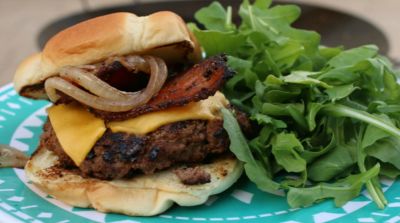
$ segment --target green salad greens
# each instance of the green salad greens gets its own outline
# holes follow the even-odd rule
[[[223,53],[228,54],[228,65],[238,73],[225,84],[224,93],[235,106],[248,113],[250,117],[259,127],[257,136],[247,140],[242,133],[233,113],[227,109],[223,110],[224,126],[231,140],[230,149],[244,164],[246,174],[261,190],[272,193],[281,190],[285,191],[289,205],[293,207],[307,206],[327,198],[333,198],[336,205],[340,206],[358,195],[365,186],[379,208],[384,208],[387,203],[378,180],[379,175],[394,178],[400,175],[400,86],[397,80],[399,76],[386,58],[378,54],[378,48],[372,44],[351,49],[325,47],[320,44],[320,35],[315,32],[293,28],[291,24],[301,15],[299,7],[292,5],[281,5],[270,7],[271,0],[257,0],[253,2],[244,0],[239,9],[241,21],[239,27],[232,22],[232,7],[225,8],[217,2],[199,10],[194,16],[206,29],[201,29],[194,24],[188,24],[208,56]]]

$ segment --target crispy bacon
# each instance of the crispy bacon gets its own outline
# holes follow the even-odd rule
[[[126,112],[107,112],[93,109],[92,112],[106,121],[123,120],[135,117],[145,113],[161,110],[171,107],[177,107],[185,105],[189,103],[205,99],[214,94],[220,89],[225,81],[233,75],[233,71],[228,68],[226,64],[226,58],[223,54],[219,56],[215,56],[205,60],[179,75],[178,75],[167,81],[157,95],[152,98],[147,104],[136,108]]]

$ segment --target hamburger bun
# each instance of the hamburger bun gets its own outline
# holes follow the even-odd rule
[[[168,63],[181,63],[182,61],[197,62],[201,57],[201,53],[200,48],[192,33],[188,29],[182,18],[172,12],[166,11],[161,11],[150,15],[141,17],[131,13],[121,12],[98,17],[77,24],[58,33],[47,42],[42,52],[31,56],[24,60],[17,69],[14,78],[14,86],[17,92],[24,96],[34,98],[42,99],[47,97],[44,92],[42,83],[46,79],[57,74],[60,68],[67,66],[74,66],[97,63],[102,61],[111,56],[118,56],[132,54],[145,54],[157,56],[163,59]]]
[[[85,208],[90,207],[94,208],[102,212],[112,212],[135,216],[149,216],[156,215],[165,211],[175,203],[181,206],[192,206],[201,204],[207,201],[209,196],[220,193],[228,188],[235,182],[236,182],[242,173],[242,164],[236,159],[230,156],[222,157],[209,164],[204,164],[199,167],[211,175],[211,182],[199,185],[186,185],[181,182],[172,170],[166,170],[150,175],[141,175],[130,179],[106,181],[92,178],[83,178],[78,174],[68,170],[63,169],[58,166],[58,157],[52,152],[44,148],[39,148],[28,162],[25,168],[26,175],[34,184],[44,191],[53,196],[57,199],[73,206]]]
[[[67,150],[86,158],[90,148],[93,152],[96,148],[110,151],[111,147],[80,146],[68,144],[58,147],[61,137],[54,129],[54,134],[49,143],[44,143],[46,134],[50,132],[45,127],[39,147],[25,166],[26,176],[38,187],[57,199],[70,205],[83,208],[91,207],[103,212],[111,212],[137,216],[152,216],[163,212],[176,203],[182,206],[192,206],[205,203],[209,196],[224,191],[237,181],[243,170],[242,163],[228,153],[227,135],[212,135],[211,139],[200,137],[196,146],[204,157],[196,160],[194,147],[180,147],[168,144],[153,151],[173,151],[175,146],[181,154],[187,153],[188,158],[184,160],[157,157],[147,163],[151,167],[162,162],[167,165],[155,169],[160,172],[147,172],[142,169],[134,169],[145,174],[126,175],[119,177],[103,177],[112,164],[117,164],[117,169],[110,169],[115,173],[134,162],[139,156],[146,161],[153,148],[142,146],[137,140],[125,156],[118,156],[120,160],[106,158],[98,153],[98,163],[87,163],[100,172],[96,175],[84,171],[82,163],[76,162],[74,166],[69,166],[63,156],[68,156]],[[13,85],[21,96],[36,98],[48,98],[44,89],[44,83],[48,78],[59,75],[60,69],[69,66],[91,65],[96,64],[100,67],[107,63],[97,64],[115,56],[138,55],[151,55],[159,57],[165,61],[167,65],[192,65],[201,59],[200,47],[182,19],[174,13],[164,11],[141,17],[128,13],[116,13],[95,18],[75,25],[59,33],[49,40],[41,53],[28,57],[17,69]],[[200,95],[192,98],[210,97],[205,89],[214,83],[212,90],[219,90],[228,72],[224,58],[218,57],[202,63],[203,69],[194,70],[196,74],[188,73],[190,78],[182,80],[195,84],[188,90],[199,88]],[[185,167],[180,163],[202,163],[208,154],[220,154],[213,158],[211,163],[203,163],[196,166],[210,178],[205,182],[185,184],[176,168]],[[67,112],[77,115],[72,120],[80,120],[85,126],[90,126],[89,118],[82,112],[74,113],[66,110],[58,120],[66,120],[64,116]],[[118,140],[107,138],[111,144],[129,146],[128,137]],[[124,158],[132,156],[138,148],[147,149],[128,162]],[[88,137],[90,142],[97,143],[98,138],[89,137],[88,134],[76,134],[77,138]],[[207,129],[207,125],[198,125],[210,134],[218,129]],[[65,130],[67,125],[74,122],[62,122],[61,129]],[[96,120],[104,124],[108,120],[97,117]],[[184,125],[174,131],[184,133]],[[208,81],[214,81],[209,85],[200,85]],[[67,138],[77,132],[73,132],[63,136]],[[209,103],[207,108],[220,105]],[[196,82],[196,75],[200,77],[200,81]],[[174,136],[180,136],[172,132],[167,132]],[[219,65],[219,69],[210,69]],[[215,73],[215,79],[209,78]],[[180,102],[178,107],[186,104]],[[124,120],[133,118],[126,116]],[[180,90],[183,85],[177,85]],[[219,127],[223,130],[222,123]],[[102,164],[101,168],[96,164]],[[216,116],[212,118],[221,119]]]

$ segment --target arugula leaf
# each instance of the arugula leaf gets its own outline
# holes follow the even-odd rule
[[[316,121],[316,117],[318,113],[323,107],[324,106],[320,103],[309,103],[308,106],[308,112],[306,118],[307,124],[309,128],[309,131],[313,131],[316,127],[317,126]]]
[[[303,115],[302,110],[298,109],[297,106],[293,105],[289,105],[286,107],[289,113],[293,119],[300,128],[304,130],[307,130],[308,128],[307,122],[304,116]]]
[[[353,86],[355,85],[352,84],[345,84],[347,85],[342,85],[333,87],[325,90],[325,91],[328,95],[330,100],[333,102],[347,97],[357,89],[359,88]]]
[[[302,71],[295,71],[288,75],[283,78],[283,80],[287,83],[297,84],[310,85],[315,85],[330,89],[332,86],[320,80],[308,77],[314,73]]]
[[[272,2],[272,0],[255,0],[253,4],[255,4],[253,5],[261,9],[267,10],[270,6]]]
[[[379,128],[375,127],[369,124],[365,131],[364,136],[361,142],[361,147],[364,148],[371,146],[379,140],[391,136],[383,130]]]
[[[196,12],[194,16],[197,21],[204,25],[207,29],[211,30],[226,31],[230,31],[235,29],[236,28],[234,24],[232,24],[232,13],[231,8],[228,8],[228,12],[225,10],[221,4],[217,2],[213,2],[207,7],[203,8]]]
[[[357,63],[366,59],[376,56],[378,52],[378,48],[376,46],[372,45],[365,45],[367,46],[363,46],[344,51],[337,55],[327,62],[327,65],[337,68],[337,67],[341,67],[352,66]]]
[[[365,131],[364,130],[366,124],[362,124],[359,129],[359,131],[356,135],[357,143],[357,164],[361,173],[367,172],[366,161],[367,155],[365,151],[365,146],[372,143],[382,137],[381,130],[377,129],[373,126],[369,125]],[[366,187],[370,195],[375,202],[379,208],[383,209],[387,203],[387,201],[384,195],[378,178],[376,176],[366,182]],[[375,133],[379,133],[371,137],[370,135]],[[364,135],[362,135],[363,133],[364,131]]]
[[[353,72],[352,67],[348,67],[346,66],[344,67],[340,67],[332,69],[328,69],[321,71],[319,77],[318,75],[317,79],[325,82],[328,84],[333,85],[344,85],[353,83],[360,79],[360,74],[357,72]]]
[[[218,54],[222,52],[235,56],[236,54],[236,48],[244,47],[245,40],[245,36],[238,34],[233,33],[235,32],[221,32],[212,30],[206,31],[200,31],[196,26],[190,26],[208,56],[212,56]]]
[[[221,111],[224,119],[223,126],[226,130],[231,140],[230,149],[240,161],[244,162],[244,168],[247,176],[262,190],[273,193],[280,188],[279,184],[275,182],[271,179],[268,176],[267,170],[263,168],[259,161],[256,160],[251,152],[250,147],[249,147],[245,138],[241,131],[240,127],[232,113],[228,110],[223,108]]]
[[[347,107],[343,105],[335,104],[337,105],[331,104],[326,104],[322,110],[326,113],[326,114],[331,115],[338,117],[348,117],[360,120],[381,129],[394,136],[400,138],[400,129],[398,128],[392,123],[386,120],[363,111],[359,111],[355,109]]]
[[[355,154],[355,148],[344,145],[336,145],[329,153],[323,156],[316,160],[309,166],[308,171],[308,175],[311,180],[319,182],[328,181],[339,175],[344,171],[349,168],[356,163]]]
[[[349,176],[334,183],[321,183],[315,186],[306,188],[296,188],[292,187],[287,194],[288,202],[291,207],[305,207],[326,198],[333,198],[335,202],[336,206],[342,206],[348,201],[358,196],[363,186],[366,182],[379,174],[380,166],[378,164],[366,172]]]
[[[291,68],[302,53],[303,53],[304,49],[303,45],[297,42],[292,40],[287,40],[289,41],[283,42],[279,45],[274,45],[270,46],[267,48],[272,58],[276,63],[277,67],[284,72],[285,72]]]
[[[379,105],[376,107],[377,111],[384,113],[400,113],[400,105],[389,105],[383,104],[385,105]]]
[[[400,170],[392,165],[387,163],[383,163],[381,164],[381,168],[380,175],[381,175],[385,176],[391,179],[396,179],[399,175],[400,177]]]
[[[274,119],[266,115],[258,113],[251,117],[252,120],[256,120],[259,124],[270,124],[275,127],[278,128],[285,128],[287,127],[286,123],[280,120]]]
[[[384,162],[389,163],[393,165],[398,169],[400,169],[400,140],[394,137],[387,137],[377,141],[372,145],[366,148],[365,149],[366,153],[370,156],[374,157]]]
[[[224,121],[223,125],[231,139],[231,144],[230,148],[231,150],[236,156],[240,161],[251,164],[256,164],[256,161],[252,154],[245,138],[242,133],[240,128],[235,118],[232,113],[228,110],[226,109],[222,109],[221,111],[223,115],[224,119]]]
[[[343,51],[343,47],[332,47],[334,48],[324,46],[320,46],[319,49],[320,54],[325,60],[329,60],[331,59]]]
[[[306,160],[307,163],[311,163],[317,158],[323,155],[328,153],[330,151],[335,148],[336,142],[335,138],[333,135],[332,137],[329,144],[326,146],[325,147],[321,146],[322,148],[319,150],[305,150],[301,152],[301,157]]]
[[[298,140],[294,134],[280,133],[272,141],[272,152],[274,155],[277,162],[288,172],[302,172],[306,170],[306,161],[298,154],[304,151],[302,144]]]

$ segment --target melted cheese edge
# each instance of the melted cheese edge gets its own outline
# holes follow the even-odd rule
[[[116,122],[110,122],[107,126],[114,132],[124,132],[137,135],[144,135],[155,130],[164,125],[180,121],[201,119],[202,120],[211,120],[220,117],[220,109],[227,106],[228,102],[222,93],[218,92],[213,96],[209,97],[208,99],[197,102],[191,103],[187,105],[182,107],[170,108],[160,111],[148,113],[132,119]]]
[[[213,120],[221,117],[220,109],[227,106],[229,103],[222,93],[218,92],[215,95],[198,102],[194,102],[182,107],[170,108],[160,111],[152,112],[128,120],[111,122],[107,124],[101,119],[96,117],[81,106],[75,105],[66,105],[62,104],[53,106],[48,109],[48,115],[54,130],[59,141],[66,154],[74,161],[76,165],[80,165],[96,142],[103,135],[108,127],[114,132],[123,132],[138,135],[144,135],[153,131],[164,125],[180,121],[191,120]]]
[[[96,117],[81,106],[77,105],[68,105],[60,104],[49,108],[47,110],[49,118],[59,142],[67,155],[73,160],[75,164],[79,166],[96,142],[103,135],[106,130],[105,124],[103,120]]]

